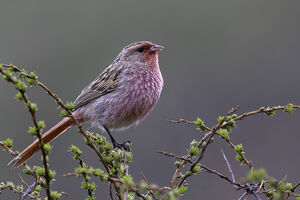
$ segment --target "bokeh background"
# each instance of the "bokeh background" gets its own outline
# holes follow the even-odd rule
[[[94,79],[104,68],[108,66],[123,47],[129,43],[141,40],[148,40],[165,46],[159,57],[165,84],[160,101],[152,113],[138,126],[121,133],[113,133],[119,141],[132,140],[134,157],[129,170],[137,181],[141,179],[140,173],[143,172],[150,182],[162,185],[167,185],[175,169],[174,160],[155,153],[155,148],[180,154],[184,154],[193,138],[198,139],[203,135],[192,126],[170,124],[167,120],[183,118],[190,120],[200,117],[209,125],[213,125],[218,117],[236,105],[240,105],[239,113],[254,110],[262,106],[285,105],[289,103],[299,104],[300,44],[300,2],[296,0],[283,1],[279,0],[253,0],[249,1],[233,0],[205,0],[185,1],[175,0],[153,1],[128,0],[118,1],[81,1],[77,0],[55,1],[15,1],[3,0],[0,4],[0,63],[12,63],[22,68],[37,72],[41,80],[64,100],[74,100],[84,86]],[[299,181],[299,146],[300,134],[299,130],[300,116],[299,111],[291,115],[279,111],[273,118],[261,115],[239,122],[230,136],[235,144],[243,143],[248,157],[256,168],[265,167],[269,175],[280,179],[287,175],[287,181],[294,184]],[[98,162],[95,155],[83,143],[82,136],[73,128],[52,143],[54,149],[50,156],[51,166],[57,173],[53,189],[67,192],[70,199],[83,199],[87,196],[86,191],[79,189],[82,180],[71,177],[62,177],[63,173],[71,172],[76,163],[67,151],[70,144],[75,144],[83,150],[85,159],[89,164],[97,166]],[[26,131],[31,124],[29,115],[25,110],[23,104],[13,99],[16,92],[14,87],[1,79],[0,88],[0,111],[1,140],[9,137],[15,140],[15,148],[21,150],[34,140]],[[236,191],[231,185],[215,176],[204,172],[189,179],[190,186],[182,200],[204,199],[238,199],[243,191]],[[224,150],[233,167],[234,173],[239,180],[246,176],[248,169],[234,160],[235,154],[222,140],[216,139],[214,143],[209,147],[203,163],[224,173],[229,173],[220,151]],[[58,106],[40,88],[32,88],[29,92],[32,101],[39,104],[38,118],[45,120],[48,128],[60,120]],[[6,152],[0,152],[0,181],[13,180],[18,183],[17,172],[22,169],[11,169],[6,166],[11,158]],[[98,188],[96,192],[97,199],[108,199],[108,186],[97,181]],[[7,191],[0,195],[0,200],[17,199],[17,195]],[[33,165],[39,162],[39,154],[28,162]],[[30,182],[30,177],[24,177]]]

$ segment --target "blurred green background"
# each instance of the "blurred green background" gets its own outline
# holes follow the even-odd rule
[[[174,0],[152,1],[130,0],[114,1],[70,1],[15,1],[3,0],[0,4],[0,63],[12,63],[22,68],[37,72],[41,80],[64,100],[74,100],[84,86],[94,79],[104,68],[108,66],[123,47],[133,41],[148,40],[165,46],[159,57],[165,84],[159,103],[151,114],[137,127],[114,135],[120,141],[128,139],[132,141],[134,157],[130,169],[135,181],[141,180],[140,172],[143,172],[149,181],[161,185],[167,185],[175,169],[174,160],[155,153],[155,148],[180,154],[185,153],[192,139],[200,139],[203,133],[196,131],[193,126],[169,124],[168,120],[183,118],[190,120],[200,117],[209,125],[213,125],[219,115],[224,115],[230,108],[240,105],[239,113],[256,109],[263,106],[285,105],[289,103],[299,104],[300,44],[299,36],[300,2],[296,0],[285,1],[277,0],[253,0],[249,1],[233,0],[204,0],[186,1]],[[269,175],[280,179],[286,175],[288,181],[294,184],[299,181],[299,144],[300,136],[299,129],[300,115],[298,111],[292,115],[281,112],[270,118],[263,115],[252,117],[238,123],[238,128],[234,130],[230,136],[235,144],[243,143],[248,158],[257,167],[265,167]],[[67,149],[72,144],[79,146],[84,152],[85,161],[99,167],[99,162],[89,148],[84,145],[82,136],[73,128],[52,143],[54,149],[50,156],[50,165],[57,173],[53,189],[67,192],[70,199],[83,199],[87,196],[86,191],[79,189],[82,180],[71,177],[61,177],[65,173],[70,172],[76,165]],[[12,85],[0,79],[0,103],[1,139],[12,138],[20,151],[34,139],[25,131],[32,124],[23,104],[13,99],[16,92]],[[237,191],[228,183],[211,174],[202,173],[189,179],[190,186],[182,200],[204,199],[238,199],[243,191]],[[224,149],[238,180],[244,178],[248,170],[234,160],[235,154],[223,141],[218,139],[209,147],[203,163],[224,173],[229,173],[220,151]],[[58,106],[40,88],[32,88],[29,92],[32,101],[39,104],[38,118],[45,120],[48,128],[60,120]],[[18,182],[17,173],[22,169],[10,169],[7,165],[11,158],[5,151],[0,153],[0,181],[13,180]],[[108,186],[97,181],[98,188],[96,192],[97,199],[108,199]],[[17,199],[17,195],[7,191],[0,195],[0,200]],[[40,154],[29,161],[31,165],[39,163]],[[34,181],[29,177],[25,177],[29,182]]]

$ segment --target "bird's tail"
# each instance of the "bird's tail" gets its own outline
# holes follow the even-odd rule
[[[53,140],[58,136],[64,132],[74,123],[72,119],[68,117],[67,117],[63,119],[53,127],[44,134],[42,135],[42,139],[44,144],[51,142]],[[35,141],[24,150],[16,157],[11,161],[7,164],[9,165],[15,162],[16,162],[14,166],[14,167],[18,167],[24,163],[26,161],[35,153],[40,150],[40,146],[39,141],[37,138]]]

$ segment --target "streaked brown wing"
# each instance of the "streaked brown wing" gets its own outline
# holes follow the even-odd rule
[[[103,71],[89,86],[82,90],[81,94],[78,96],[74,102],[75,106],[74,110],[75,110],[90,103],[99,98],[109,93],[114,91],[116,89],[119,82],[119,77],[121,70],[117,70],[113,67],[109,67]]]

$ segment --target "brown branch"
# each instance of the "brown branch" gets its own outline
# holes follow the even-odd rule
[[[36,79],[38,78],[34,78],[30,77],[27,73],[23,75],[27,76],[25,77],[27,78],[35,81],[38,86],[39,86],[46,91],[46,93],[56,100],[57,104],[67,112],[69,116],[74,122],[79,130],[80,133],[85,137],[89,144],[89,145],[94,151],[97,155],[99,159],[103,165],[106,170],[108,174],[110,174],[110,170],[107,164],[105,163],[101,154],[99,151],[92,142],[91,140],[86,133],[82,126],[78,121],[73,115],[70,110],[66,107],[60,98],[55,94],[47,87],[41,82]],[[14,65],[3,65],[3,67],[8,68],[12,68],[16,71],[20,73],[22,73],[22,72],[19,68]],[[115,189],[118,194],[120,200],[121,200],[119,188],[116,187],[115,183],[113,183]],[[45,160],[47,159],[42,159]]]
[[[42,154],[42,160],[45,171],[45,187],[47,196],[49,200],[53,199],[52,198],[51,196],[50,185],[50,179],[48,166],[47,159],[47,154],[45,150],[44,149],[44,143],[42,139],[42,130],[38,127],[37,118],[36,120],[35,110],[32,109],[31,106],[28,106],[28,103],[30,103],[27,96],[26,97],[25,92],[19,89],[17,89],[21,94],[24,101],[27,106],[25,107],[27,107],[30,114],[36,130],[38,139],[39,139],[39,144]],[[16,79],[12,78],[9,76],[7,76],[7,81],[13,83],[14,85],[17,83]],[[6,73],[2,70],[0,70],[1,75],[5,75]]]
[[[300,186],[300,180],[291,190],[293,193],[297,188],[298,187]]]
[[[192,161],[188,159],[183,156],[179,156],[173,153],[166,152],[161,150],[156,149],[155,152],[162,154],[169,157],[173,157],[177,159],[185,161],[189,163],[192,163]]]
[[[141,173],[142,178],[145,182],[146,183],[148,188],[150,188],[150,185],[148,181],[143,173]],[[154,200],[158,200],[157,199],[154,194],[153,191],[154,190],[149,189],[149,191]]]
[[[178,119],[180,120],[167,120],[170,122],[176,124],[181,123],[185,123],[191,125],[195,125],[194,122],[188,120],[182,119]],[[207,131],[211,131],[213,129],[211,129],[205,125],[203,123],[202,125]]]

